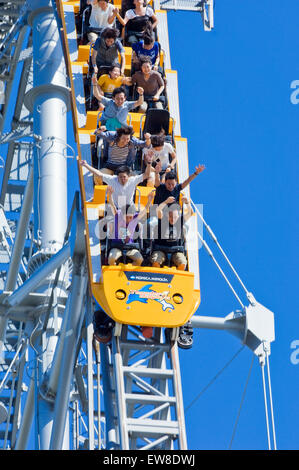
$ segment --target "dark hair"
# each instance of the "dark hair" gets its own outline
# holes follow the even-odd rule
[[[127,127],[122,127],[117,129],[116,132],[116,136],[115,141],[118,142],[123,135],[128,135],[132,136],[134,132],[132,125]]]
[[[119,33],[117,29],[107,27],[107,28],[104,29],[101,35],[101,36],[104,40],[110,38],[116,39],[118,37]]]
[[[148,63],[152,66],[152,62],[150,58],[151,57],[144,57],[141,61],[141,65],[140,65],[142,69],[143,64]]]
[[[126,97],[126,91],[124,87],[117,87],[113,90],[112,95],[113,99],[117,94],[122,93],[124,93]]]
[[[167,180],[174,179],[176,180],[177,178],[175,172],[171,171],[165,174],[165,181]]]
[[[164,145],[165,140],[165,136],[163,135],[152,135],[151,137],[151,141],[152,147],[159,147]]]
[[[109,74],[110,73],[115,69],[113,68],[119,68],[117,69],[121,70],[121,68],[119,64],[115,64],[114,66],[113,64],[109,70]]]
[[[118,167],[115,172],[116,175],[119,175],[121,173],[125,173],[129,176],[130,175],[130,171],[129,167],[123,165],[123,166]]]
[[[148,22],[147,23],[143,32],[142,38],[144,42],[145,45],[149,45],[153,43],[155,40],[155,36],[153,32],[152,25],[152,23]]]

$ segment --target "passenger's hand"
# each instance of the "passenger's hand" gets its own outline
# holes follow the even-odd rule
[[[185,204],[189,204],[189,199],[185,196],[183,197],[182,198],[182,203]]]
[[[157,173],[160,173],[162,170],[162,166],[161,162],[157,162],[155,169],[156,174]]]
[[[195,169],[194,174],[197,175],[205,169],[205,166],[203,165],[198,165]]]
[[[171,204],[175,202],[175,198],[171,196],[167,198],[166,201],[167,204]]]
[[[144,89],[141,87],[137,87],[137,91],[139,95],[143,95],[144,93]]]
[[[106,131],[106,126],[103,125],[96,129],[95,134],[99,134]]]
[[[114,191],[114,189],[110,186],[108,184],[107,189],[108,190],[106,190],[108,195],[112,195]]]
[[[148,197],[148,201],[151,202],[152,202],[155,196],[155,190],[153,190],[149,193]]]
[[[158,101],[160,97],[159,95],[154,95],[152,98],[153,101]]]
[[[86,166],[87,164],[86,160],[82,160],[78,159],[80,166]]]
[[[92,76],[92,81],[93,85],[97,85],[97,76],[95,72]]]
[[[144,136],[145,140],[149,140],[151,138],[151,134],[147,132],[147,133],[144,134]]]

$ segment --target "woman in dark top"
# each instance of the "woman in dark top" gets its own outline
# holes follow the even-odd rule
[[[135,42],[142,38],[142,35],[148,23],[151,22],[153,30],[156,27],[158,20],[152,8],[143,1],[145,0],[134,0],[135,8],[127,10],[125,14],[124,18],[121,22],[122,26],[127,27],[122,31],[125,36],[126,43],[130,46]]]

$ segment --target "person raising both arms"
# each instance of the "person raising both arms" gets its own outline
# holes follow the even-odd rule
[[[108,98],[100,94],[97,87],[97,80],[95,76],[93,76],[92,81],[93,89],[93,93],[95,97],[98,101],[104,105],[104,110],[101,117],[101,125],[105,125],[107,129],[112,131],[116,130],[121,127],[127,127],[127,117],[129,112],[133,109],[143,104],[143,89],[140,87],[137,88],[137,92],[139,96],[138,100],[134,101],[127,101],[126,96],[126,92],[123,87],[115,88],[112,93],[112,99]]]
[[[135,175],[131,176],[129,167],[124,166],[118,168],[114,175],[109,175],[104,173],[88,164],[85,160],[79,160],[79,164],[84,167],[94,175],[98,177],[102,178],[103,182],[107,184],[113,188],[113,192],[112,196],[114,204],[118,208],[125,206],[123,205],[133,204],[134,197],[136,186],[149,177],[151,166],[152,165],[148,164],[144,173],[143,174]]]

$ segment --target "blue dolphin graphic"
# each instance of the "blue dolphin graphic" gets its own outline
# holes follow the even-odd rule
[[[135,293],[133,294],[129,294],[126,304],[128,304],[134,301],[138,301],[147,304],[148,299],[140,297],[139,294]],[[152,284],[148,284],[148,285],[142,287],[138,292],[151,292],[150,288],[152,287]]]
[[[136,301],[147,304],[147,303],[149,299],[144,297],[140,296],[140,293],[143,292],[147,293],[156,292],[151,290],[152,284],[148,284],[140,288],[137,292],[131,293],[129,295],[126,304]],[[167,308],[171,310],[175,307],[164,299],[151,299],[149,300],[154,300],[160,303],[164,312]]]

